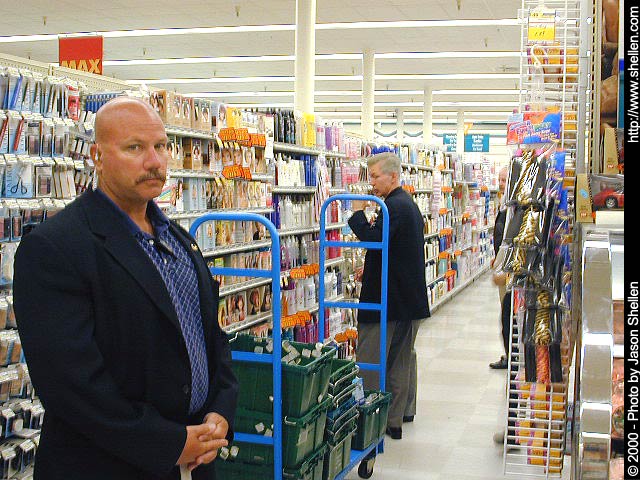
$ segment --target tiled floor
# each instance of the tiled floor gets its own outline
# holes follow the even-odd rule
[[[487,364],[498,359],[503,349],[499,331],[499,305],[497,288],[491,283],[491,274],[485,274],[442,307],[420,327],[416,342],[418,361],[418,406],[415,422],[403,425],[403,440],[397,441],[386,438],[385,452],[377,457],[372,479],[401,480],[494,480],[513,477],[503,477],[502,447],[494,444],[491,436],[504,425],[506,370],[491,370]],[[347,476],[348,480],[359,479],[357,473],[352,472]]]

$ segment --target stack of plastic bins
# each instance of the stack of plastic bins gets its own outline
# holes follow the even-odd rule
[[[349,422],[353,417],[357,416],[357,409],[353,395],[356,385],[353,381],[357,375],[359,369],[353,360],[346,360],[333,358],[331,364],[331,375],[329,381],[329,385],[328,392],[332,402],[327,415],[327,425],[325,438],[329,440],[343,424]]]
[[[332,359],[332,361],[332,371],[329,383],[329,393],[332,398],[331,409],[328,413],[325,435],[328,447],[324,462],[324,479],[331,479],[347,467],[350,461],[351,449],[351,437],[357,425],[358,410],[353,395],[356,385],[353,381],[359,371],[353,360]]]
[[[331,407],[331,400],[327,392],[331,370],[331,361],[336,349],[328,347],[318,348],[314,345],[283,341],[282,356],[282,445],[275,448],[282,448],[283,478],[321,479],[323,466],[321,459],[326,451],[324,436],[327,410]],[[254,362],[233,361],[233,368],[240,386],[238,405],[235,421],[235,432],[272,436],[273,430],[273,404],[272,389],[273,382],[270,365]],[[260,444],[236,442],[221,450],[218,469],[222,478],[252,479],[273,479],[273,447]],[[273,351],[271,339],[239,334],[231,340],[231,350],[267,354]]]
[[[216,465],[217,478],[228,480],[272,480],[274,477],[273,465],[231,462],[219,460]],[[323,446],[303,461],[298,468],[292,469],[284,469],[282,478],[289,480],[322,480],[323,476],[323,461],[327,445]]]
[[[391,393],[375,391],[365,391],[365,403],[357,406],[359,414],[357,421],[357,430],[352,442],[352,448],[356,450],[363,450],[384,436],[386,428],[389,407],[391,399]]]

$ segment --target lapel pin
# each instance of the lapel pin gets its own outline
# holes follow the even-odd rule
[[[198,251],[198,247],[197,244],[193,243],[192,242],[191,247],[193,251]]]

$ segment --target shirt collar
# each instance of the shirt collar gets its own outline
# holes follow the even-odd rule
[[[99,188],[94,191],[99,197],[103,199],[106,203],[123,221],[129,233],[134,236],[143,235],[149,236],[140,229],[138,225],[107,195]],[[153,200],[150,200],[147,205],[147,209],[146,213],[151,223],[154,230],[155,236],[159,236],[163,233],[168,230],[170,221]]]

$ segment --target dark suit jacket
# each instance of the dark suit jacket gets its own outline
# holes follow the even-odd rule
[[[192,256],[199,282],[201,312],[209,359],[210,391],[203,410],[189,416],[191,374],[188,353],[175,310],[160,273],[117,215],[95,192],[89,190],[59,213],[36,228],[22,239],[15,258],[14,301],[17,321],[32,380],[46,410],[44,425],[36,461],[35,478],[39,480],[179,480],[179,471],[175,465],[186,440],[186,425],[201,423],[205,414],[214,411],[226,417],[232,429],[237,397],[237,383],[230,367],[230,349],[226,337],[217,324],[218,286],[212,279],[205,262],[189,234],[172,222],[170,229]],[[213,464],[195,469],[193,479],[213,479],[215,475]]]
[[[409,321],[430,317],[426,288],[424,245],[424,221],[419,208],[408,193],[399,186],[386,197],[385,202],[389,212],[389,251],[388,274],[387,321]],[[380,250],[367,250],[365,261],[360,298],[361,302],[380,303],[381,288],[382,255]],[[349,220],[349,226],[361,241],[382,241],[382,214],[380,214],[373,225],[369,224],[363,211],[357,211]],[[358,322],[378,322],[380,317],[378,311],[358,310]]]
[[[497,255],[503,239],[506,219],[507,212],[506,208],[499,210],[497,214],[495,219],[494,230],[494,254]]]

